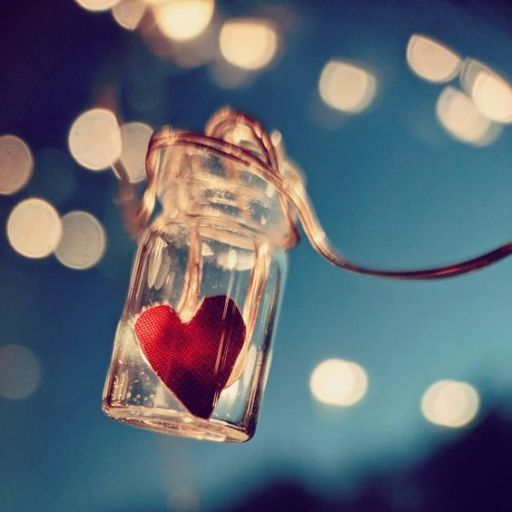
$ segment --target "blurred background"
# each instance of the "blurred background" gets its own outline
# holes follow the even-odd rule
[[[512,510],[512,325],[512,259],[467,276],[436,282],[395,282],[351,275],[326,264],[305,241],[290,253],[290,271],[275,341],[273,363],[255,439],[244,445],[219,445],[162,436],[112,422],[101,414],[100,399],[116,326],[125,298],[135,246],[126,233],[117,204],[116,162],[122,162],[135,186],[144,188],[143,158],[152,130],[164,124],[200,131],[213,111],[228,104],[281,131],[290,155],[306,173],[309,191],[328,235],[345,254],[357,262],[396,269],[439,265],[475,256],[512,238],[512,88],[512,3],[498,0],[325,1],[119,0],[2,1],[0,23],[0,503],[1,511],[113,511],[279,510],[404,511]]]

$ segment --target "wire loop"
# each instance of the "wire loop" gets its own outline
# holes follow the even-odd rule
[[[216,113],[207,124],[204,135],[165,127],[154,133],[150,141],[146,160],[147,186],[136,214],[132,215],[133,221],[129,223],[130,230],[140,233],[150,219],[156,203],[156,180],[159,164],[159,150],[164,147],[177,146],[185,146],[206,150],[221,157],[229,159],[250,169],[273,186],[278,191],[283,212],[289,226],[289,233],[284,245],[287,250],[298,244],[299,236],[294,218],[298,218],[306,236],[314,249],[333,265],[355,273],[393,279],[410,280],[426,280],[447,278],[475,271],[499,261],[512,253],[512,243],[508,243],[474,258],[439,267],[410,270],[398,270],[378,269],[362,266],[346,260],[339,251],[334,249],[319,221],[302,179],[298,172],[283,173],[284,163],[284,153],[282,148],[277,148],[269,134],[258,121],[242,113],[226,108]],[[241,127],[250,134],[251,149],[227,141],[236,128]],[[287,166],[293,170],[293,166],[287,161]],[[122,190],[126,193],[126,183]],[[123,183],[123,174],[119,173],[121,177]]]

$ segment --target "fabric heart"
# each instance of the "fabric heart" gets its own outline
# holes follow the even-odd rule
[[[182,322],[178,314],[168,305],[159,305],[148,308],[139,315],[135,323],[135,332],[143,352],[152,368],[164,383],[193,415],[203,418],[209,418],[229,378],[245,340],[246,328],[243,318],[235,302],[229,297],[224,295],[205,298],[192,320],[186,323]]]

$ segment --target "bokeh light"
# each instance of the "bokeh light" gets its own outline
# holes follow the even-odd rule
[[[220,407],[220,409],[225,411],[230,407],[232,407],[239,396],[242,386],[242,382],[240,378],[233,383],[223,389],[220,395],[218,404]]]
[[[145,169],[145,160],[148,146],[153,130],[149,125],[138,122],[131,122],[121,126],[122,147],[121,160],[128,175],[130,182],[136,183],[144,180],[146,176]]]
[[[421,411],[427,420],[437,425],[454,428],[462,427],[472,421],[478,412],[480,401],[478,393],[475,388],[468,383],[450,380],[442,380],[431,385],[425,392],[422,398],[421,405]]]
[[[497,73],[478,61],[471,59],[467,59],[464,63],[461,73],[461,82],[463,87],[473,100],[477,109],[485,116],[491,120],[501,123],[512,123],[512,89],[508,81],[507,81]]]
[[[75,0],[80,6],[89,11],[103,11],[108,10],[115,6],[121,0]]]
[[[415,34],[411,36],[408,44],[406,54],[407,61],[410,67],[417,75],[426,80],[438,83],[450,81],[457,76],[461,65],[461,58],[452,50],[438,41],[422,35]]]
[[[204,257],[209,257],[214,255],[214,252],[210,246],[206,242],[202,242],[201,249],[201,255]]]
[[[96,108],[86,111],[78,116],[71,126],[68,137],[68,144],[70,152],[74,159],[81,165],[87,169],[97,171],[109,168],[120,157],[122,148],[121,133],[116,117],[111,111],[100,108]]]
[[[63,228],[61,241],[56,249],[55,254],[58,260],[64,265],[70,268],[80,270],[84,270],[92,267],[99,262],[105,251],[106,243],[106,237],[104,229],[100,222],[93,216],[87,212],[79,211],[74,211],[67,214],[62,217],[62,224]]]
[[[470,97],[455,88],[448,86],[443,90],[438,99],[436,107],[437,117],[444,128],[454,137],[460,141],[478,146],[483,146],[489,144],[494,141],[500,132],[500,127],[480,113]]]
[[[21,139],[13,135],[4,135],[0,137],[0,194],[7,195],[14,194],[23,188],[27,183],[32,175],[33,167],[33,159],[31,151],[27,144]]]
[[[122,27],[128,30],[135,30],[142,19],[146,10],[147,4],[142,0],[122,0],[112,8],[112,15],[115,21]]]
[[[248,70],[255,70],[263,68],[271,63],[277,53],[278,45],[278,37],[276,31],[268,21],[261,19],[244,18],[226,21],[222,27],[219,38],[219,44],[222,55],[230,64]]]
[[[215,5],[213,0],[168,0],[164,2],[159,2],[154,5],[153,10],[156,22],[159,28],[164,35],[170,39],[178,41],[184,41],[192,39],[198,36],[206,30],[212,19],[214,12]]]
[[[217,261],[218,265],[228,270],[235,270],[244,271],[252,269],[254,267],[255,259],[255,255],[254,251],[238,250],[231,248],[229,250],[220,252],[217,257]]]
[[[184,40],[170,40],[169,37],[163,34],[156,24],[148,23],[143,23],[141,26],[141,33],[147,45],[154,54],[163,59],[168,60],[179,67],[190,68],[200,66],[213,59],[218,54],[215,30],[211,27],[201,33],[200,37]]]
[[[366,393],[368,386],[368,379],[365,370],[359,365],[353,362],[336,359],[328,359],[316,366],[311,375],[310,380],[310,389],[313,396],[316,400],[326,404],[340,406],[351,406],[361,400]]]
[[[10,214],[7,223],[7,236],[11,245],[17,252],[26,257],[31,258],[42,258],[51,254],[57,246],[60,240],[62,232],[62,224],[58,213],[48,202],[38,198],[29,198],[17,204]]]
[[[324,67],[321,73],[319,84],[319,88],[320,96],[327,105],[335,109],[350,113],[359,113],[366,109],[371,103],[375,96],[377,84],[376,78],[368,71],[361,67],[345,61],[339,60],[331,60]]]
[[[37,388],[39,384],[41,371],[39,361],[32,351],[25,347],[18,345],[5,345],[0,347],[0,395],[9,399],[23,399],[29,397]]]

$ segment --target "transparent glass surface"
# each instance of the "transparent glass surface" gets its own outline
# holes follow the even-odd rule
[[[273,330],[284,281],[286,267],[285,242],[290,227],[279,195],[258,169],[204,148],[197,148],[192,140],[177,146],[173,136],[168,141],[149,150],[150,165],[148,190],[158,197],[161,213],[142,236],[134,265],[128,298],[117,331],[113,356],[104,391],[103,408],[107,415],[124,422],[158,431],[199,439],[238,442],[247,441],[254,433],[259,409],[269,367]]]
[[[197,232],[194,226],[170,223],[163,228],[150,228],[139,248],[134,267],[131,286],[126,306],[118,327],[112,360],[104,392],[103,409],[107,415],[117,420],[145,428],[182,436],[219,441],[241,442],[250,439],[254,433],[261,401],[270,363],[273,329],[285,276],[286,254],[277,248],[259,260],[259,251],[242,249],[223,239],[223,234],[218,232],[215,238],[199,232],[202,264],[197,302],[199,309],[207,298],[218,297],[227,304],[230,298],[235,303],[244,318],[246,331],[243,345],[226,384],[214,401],[213,410],[208,418],[198,417],[191,413],[159,376],[143,351],[134,326],[142,311],[160,305],[169,305],[175,311],[179,311],[185,327],[193,323],[194,311],[185,312],[180,306],[186,293],[191,253],[190,240],[197,240]],[[172,347],[172,338],[168,356],[181,360],[186,347]],[[255,294],[253,282],[256,268],[263,267],[264,276]],[[229,320],[228,326],[220,331],[229,346]],[[223,347],[221,343],[217,355],[221,359]]]

